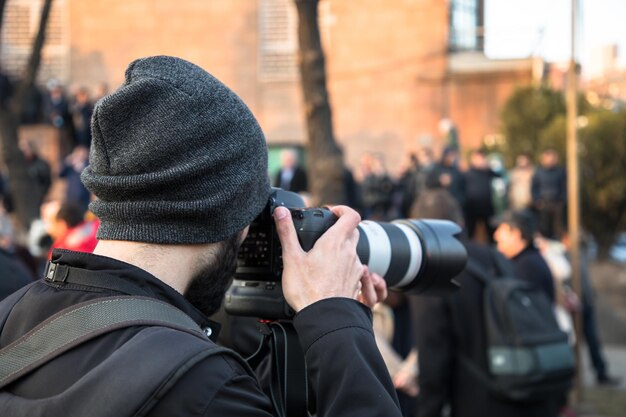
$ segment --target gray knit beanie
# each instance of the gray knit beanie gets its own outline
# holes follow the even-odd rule
[[[227,239],[248,225],[263,209],[269,196],[270,188],[267,170],[267,151],[264,136],[254,116],[237,95],[200,67],[178,58],[159,56],[135,60],[126,71],[124,84],[115,92],[99,101],[94,110],[92,121],[92,142],[89,165],[81,175],[82,182],[97,198],[89,208],[100,220],[98,239],[181,244],[218,242]]]

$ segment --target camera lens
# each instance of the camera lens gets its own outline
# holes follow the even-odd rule
[[[384,223],[372,221],[362,221],[358,227],[360,235],[357,247],[357,253],[362,263],[368,265],[369,270],[384,277],[389,288],[412,293],[445,294],[457,288],[458,284],[452,279],[459,274],[465,266],[467,255],[464,246],[455,237],[462,229],[453,222],[441,220],[397,220],[391,223]]]

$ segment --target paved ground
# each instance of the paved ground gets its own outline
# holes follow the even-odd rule
[[[596,292],[596,313],[601,339],[604,344],[604,351],[611,374],[622,379],[621,384],[617,387],[600,387],[595,384],[595,375],[591,366],[586,349],[581,350],[584,387],[582,403],[576,405],[575,408],[579,416],[590,417],[626,417],[626,265],[619,265],[611,263],[597,263],[590,266],[590,270]]]

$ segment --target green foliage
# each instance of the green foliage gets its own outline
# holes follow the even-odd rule
[[[507,164],[512,164],[516,155],[526,153],[535,158],[540,151],[540,134],[552,121],[556,117],[565,113],[565,102],[562,94],[544,86],[538,87],[527,86],[517,89],[506,104],[501,114],[503,130],[506,139],[505,152]]]
[[[584,217],[583,222],[589,229],[595,231],[596,237],[600,240],[603,247],[612,243],[616,232],[626,229],[626,170],[624,161],[626,161],[626,111],[615,113],[604,109],[600,109],[588,115],[588,126],[579,130],[580,142],[580,158],[582,193],[581,199]]]
[[[578,129],[582,220],[584,227],[594,235],[600,245],[604,249],[613,242],[616,233],[626,229],[626,153],[626,111],[614,112],[601,108],[592,108],[585,100],[579,100],[579,108],[584,123],[580,124]],[[506,161],[512,161],[519,152],[524,151],[535,157],[546,148],[555,148],[564,163],[566,154],[566,121],[565,110],[555,97],[556,92],[547,92],[535,88],[536,93],[532,94],[526,89],[520,90],[514,95],[503,113],[503,123],[507,138],[505,153]],[[515,109],[523,109],[518,115],[513,114]],[[511,134],[514,134],[515,141],[511,141]]]

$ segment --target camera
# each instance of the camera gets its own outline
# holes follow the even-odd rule
[[[385,280],[389,289],[412,293],[439,295],[454,291],[459,285],[453,280],[465,267],[467,254],[463,245],[456,237],[462,229],[453,222],[440,220],[423,220],[401,219],[388,223],[363,220],[358,226],[359,236],[357,251],[359,258],[370,270],[382,276]],[[267,206],[252,223],[238,253],[238,262],[234,280],[225,296],[225,310],[232,315],[259,317],[265,319],[289,319],[295,314],[283,297],[281,282],[282,270],[282,250],[272,215],[275,208],[283,206],[290,210],[300,244],[305,251],[310,250],[320,236],[338,220],[328,208],[306,208],[303,200],[298,194],[273,187]]]

